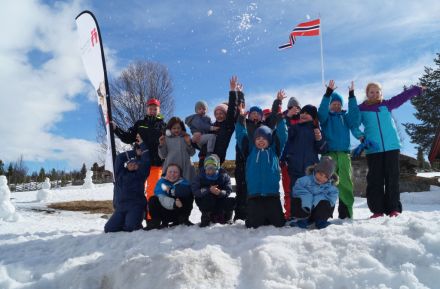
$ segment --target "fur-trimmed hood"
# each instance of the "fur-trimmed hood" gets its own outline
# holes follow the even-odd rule
[[[329,180],[332,184],[332,185],[337,186],[339,183],[339,176],[335,173],[333,173]],[[318,165],[316,164],[309,166],[306,169],[306,175],[314,175],[315,171],[315,167]]]

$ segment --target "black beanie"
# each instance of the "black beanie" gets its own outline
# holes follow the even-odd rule
[[[315,106],[311,105],[306,105],[301,109],[300,114],[304,113],[304,112],[310,115],[314,120],[317,119],[318,115],[317,112],[317,108]]]

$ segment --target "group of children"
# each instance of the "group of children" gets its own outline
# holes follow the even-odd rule
[[[286,98],[284,90],[279,91],[270,111],[264,111],[256,105],[246,111],[242,86],[234,76],[230,81],[229,102],[216,107],[214,111],[216,121],[212,122],[206,114],[208,108],[206,102],[198,101],[195,106],[195,114],[186,118],[185,122],[191,130],[192,138],[186,131],[184,122],[179,117],[172,117],[166,125],[160,114],[160,102],[151,98],[147,104],[147,116],[138,122],[126,132],[113,124],[117,136],[125,143],[137,142],[138,149],[132,152],[120,154],[116,160],[115,212],[104,228],[106,232],[135,230],[142,227],[143,216],[148,208],[147,229],[154,229],[179,224],[192,225],[188,218],[192,210],[194,199],[202,214],[200,226],[204,227],[212,223],[230,224],[235,210],[234,220],[243,219],[247,227],[256,228],[266,224],[281,227],[286,224],[303,228],[313,225],[319,229],[327,227],[339,197],[338,218],[353,218],[353,186],[351,178],[350,131],[361,143],[357,151],[365,149],[369,171],[367,177],[367,201],[374,218],[386,215],[397,217],[402,211],[399,194],[399,154],[400,144],[391,111],[422,92],[422,87],[415,86],[388,100],[383,99],[381,86],[376,83],[367,84],[365,101],[358,105],[354,92],[353,81],[349,88],[348,111],[343,110],[344,100],[336,91],[336,86],[333,80],[329,82],[318,109],[309,104],[302,107],[294,96],[289,99],[286,111],[281,112],[282,101]],[[232,191],[231,181],[227,172],[221,168],[234,128],[236,135],[236,198],[229,197]],[[200,150],[199,169],[197,173],[191,161],[196,149]],[[281,204],[279,185],[281,177],[284,190],[284,212]],[[364,132],[358,129],[363,124]],[[145,191],[143,185],[147,176]]]

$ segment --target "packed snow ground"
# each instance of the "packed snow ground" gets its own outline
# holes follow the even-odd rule
[[[368,219],[369,213],[365,199],[355,199],[355,220],[332,225],[323,230],[305,230],[287,227],[283,228],[265,227],[257,229],[246,229],[242,221],[232,225],[216,225],[206,228],[179,226],[162,230],[104,234],[103,229],[106,220],[95,214],[61,211],[50,213],[31,210],[45,207],[47,203],[37,201],[36,192],[11,193],[12,201],[21,217],[17,222],[0,221],[0,288],[211,288],[302,288],[306,289],[323,288],[439,288],[440,270],[440,188],[434,186],[430,192],[401,194],[405,213],[396,218]],[[93,200],[112,199],[112,185],[96,185],[94,189],[70,188],[51,190],[51,202],[88,199]],[[196,206],[191,217],[192,222],[199,222],[200,214]]]

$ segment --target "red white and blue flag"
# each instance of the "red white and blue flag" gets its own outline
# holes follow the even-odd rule
[[[296,40],[295,36],[319,36],[320,34],[320,19],[316,19],[311,21],[305,22],[299,24],[294,28],[290,34],[289,39],[289,43],[287,43],[278,47],[279,51],[280,50],[292,47]]]

